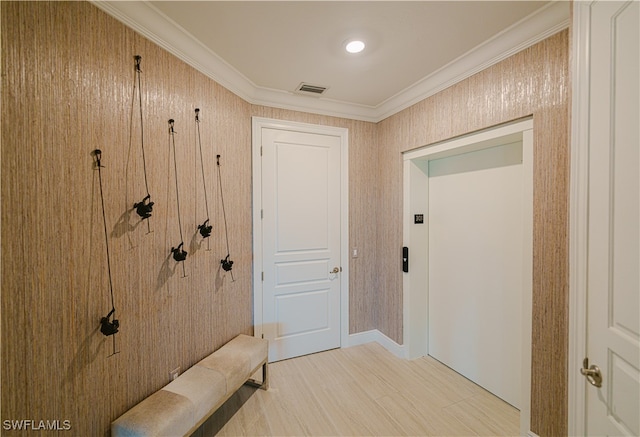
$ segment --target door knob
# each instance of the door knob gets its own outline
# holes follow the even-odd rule
[[[332,271],[328,272],[331,273],[336,274],[340,272],[341,270],[341,268],[339,267],[334,267]]]
[[[585,376],[590,384],[598,388],[602,387],[602,375],[600,370],[597,365],[591,365],[589,368],[588,358],[583,359],[583,368],[580,369],[581,374]]]

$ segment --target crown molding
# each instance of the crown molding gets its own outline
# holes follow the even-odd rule
[[[382,120],[463,80],[565,29],[569,27],[570,17],[570,2],[561,0],[551,3],[513,25],[426,77],[417,82],[384,102],[376,108],[378,119]]]
[[[512,55],[545,39],[569,26],[569,1],[555,1],[515,24],[428,76],[376,106],[361,105],[319,97],[304,96],[258,86],[212,51],[206,47],[173,20],[161,12],[146,0],[136,1],[119,1],[89,0],[92,4],[212,79],[251,104],[372,122],[378,122],[482,70],[503,60]]]

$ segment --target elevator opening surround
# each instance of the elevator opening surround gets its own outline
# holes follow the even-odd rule
[[[428,169],[430,161],[522,141],[522,168],[523,174],[522,201],[522,288],[521,311],[521,361],[520,420],[521,435],[528,435],[530,428],[531,359],[532,308],[533,206],[533,119],[529,119],[507,124],[409,151],[403,153],[404,173],[403,245],[409,247],[409,271],[403,274],[403,308],[405,351],[407,358],[413,358],[429,354],[429,274],[429,224],[429,182]],[[416,214],[424,214],[425,224],[415,224],[413,220]]]

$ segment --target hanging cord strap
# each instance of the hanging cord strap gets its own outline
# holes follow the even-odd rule
[[[199,123],[200,123],[199,116],[200,109],[196,107],[195,112],[195,121],[197,133],[197,141],[199,148],[201,168],[202,178],[203,184],[206,213],[207,218],[202,224],[197,227],[200,233],[203,238],[207,238],[211,235],[212,227],[209,223],[210,218],[207,198],[206,183],[205,179],[203,158],[202,149],[200,130]]]
[[[101,149],[95,149],[92,153],[96,161],[95,165],[98,171],[101,202],[106,249],[107,267],[108,274],[110,295],[112,307],[109,313],[105,317],[101,318],[101,332],[106,336],[110,336],[116,334],[119,329],[119,321],[115,317],[115,313],[114,294],[113,290],[108,239],[108,231],[107,229],[103,190],[101,174]],[[116,349],[115,336],[113,339],[113,356],[117,353]],[[114,321],[110,321],[111,316],[114,316]]]
[[[140,122],[141,144],[144,179],[145,183],[146,195],[141,201],[134,204],[134,207],[139,216],[143,219],[147,219],[151,217],[152,209],[154,202],[151,202],[151,198],[149,190],[146,167],[146,161],[144,147],[144,137],[143,118],[142,99],[141,76],[141,70],[140,66],[141,60],[141,56],[137,55],[134,57],[135,61],[135,73],[136,73],[139,102]],[[150,224],[147,222],[149,233],[150,231]],[[134,91],[135,93],[136,82],[134,80]]]
[[[176,248],[172,247],[171,251],[173,255],[174,260],[180,262],[185,260],[187,256],[187,252],[183,249],[184,241],[182,230],[180,208],[177,167],[176,152],[175,140],[174,119],[169,119],[169,147],[173,146],[174,169],[176,193],[176,197],[178,221],[179,230],[181,242]],[[186,275],[183,263],[183,275],[186,276]]]
[[[232,270],[233,262],[230,258],[230,254],[229,241],[228,230],[226,214],[224,202],[220,165],[220,159],[221,155],[217,155],[218,180],[220,188],[220,193],[223,215],[225,231],[227,251],[227,256],[221,260],[221,265],[224,270],[231,272],[232,282],[235,281]]]

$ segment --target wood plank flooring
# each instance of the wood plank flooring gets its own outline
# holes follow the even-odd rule
[[[244,386],[231,398],[195,433],[195,437],[214,436],[257,436],[261,435],[300,436],[514,436],[519,434],[519,411],[430,357],[408,360],[399,359],[375,342],[364,345],[325,352],[270,364],[270,389],[266,391]]]

